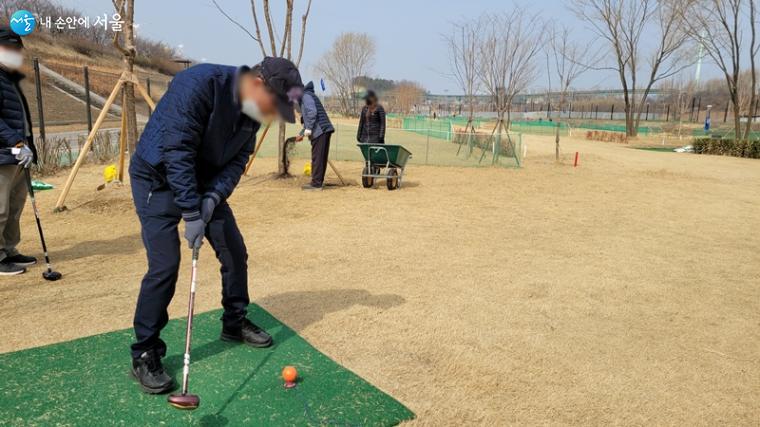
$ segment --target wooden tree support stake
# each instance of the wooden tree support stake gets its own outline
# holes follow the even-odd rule
[[[342,186],[345,186],[346,184],[342,176],[334,165],[331,160],[328,160],[328,163],[331,168],[333,171],[338,177],[340,181]]]
[[[271,126],[271,121],[266,127],[254,151],[245,168],[244,175],[248,176],[250,170],[259,150],[260,149],[269,130]]]
[[[111,93],[104,104],[100,113],[95,123],[79,153],[76,161],[69,175],[61,193],[55,205],[54,212],[60,212],[66,210],[65,204],[65,200],[72,187],[75,178],[90,149],[99,130],[108,115],[110,109],[116,98],[126,83],[130,83],[135,85],[147,103],[155,110],[155,104],[139,82],[136,76],[125,71],[120,77]],[[122,113],[122,126],[120,138],[119,180],[123,180],[124,159],[125,149],[124,145],[126,141],[124,136],[126,131],[126,126],[124,116]]]

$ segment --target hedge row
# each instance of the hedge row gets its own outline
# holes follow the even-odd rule
[[[695,138],[693,142],[694,151],[698,154],[703,154],[722,155],[760,159],[760,140],[742,141],[738,142],[732,139],[714,138],[702,137],[704,138]]]

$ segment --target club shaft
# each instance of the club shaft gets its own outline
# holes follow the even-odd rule
[[[194,248],[193,251],[192,262],[191,285],[188,306],[188,313],[186,333],[186,342],[184,355],[183,374],[182,394],[187,394],[188,390],[190,357],[193,317],[196,286],[197,282],[197,264],[199,252],[199,248]]]
[[[31,179],[31,175],[29,169],[26,167],[25,172],[27,186],[31,201],[42,246],[47,267],[50,272],[52,270],[45,239],[41,223],[39,211],[37,207],[36,202],[35,195]]]

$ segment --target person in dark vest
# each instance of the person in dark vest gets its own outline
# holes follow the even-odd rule
[[[312,160],[311,169],[311,183],[302,187],[303,190],[322,190],[324,182],[324,178],[327,166],[331,136],[334,132],[334,128],[321,102],[314,92],[314,87],[313,82],[309,82],[306,86],[298,104],[301,114],[301,119],[303,126],[301,134],[296,138],[297,142],[307,138],[311,141]]]
[[[366,143],[381,144],[385,143],[386,118],[383,106],[379,104],[378,97],[374,91],[368,90],[364,98],[366,104],[363,108],[361,113],[357,135],[357,141],[361,143]]]
[[[36,160],[37,153],[34,144],[29,108],[19,83],[25,76],[18,71],[23,64],[23,44],[20,36],[12,32],[10,28],[2,27],[0,31],[0,275],[15,275],[24,273],[27,267],[34,264],[38,261],[33,257],[20,254],[16,248],[20,241],[20,219],[25,203],[27,192],[24,169],[29,168]]]
[[[212,64],[196,65],[176,75],[147,123],[130,163],[130,176],[135,207],[142,227],[142,239],[147,252],[148,270],[143,278],[134,317],[135,342],[131,346],[132,372],[145,392],[162,393],[175,387],[172,378],[164,371],[161,360],[167,349],[159,334],[168,322],[167,308],[174,294],[180,260],[179,222],[185,222],[184,236],[190,248],[199,248],[206,237],[221,265],[222,299],[221,340],[245,343],[253,347],[269,347],[272,343],[272,337],[246,318],[249,302],[247,260],[247,250],[227,200],[237,185],[254,148],[256,134],[262,123],[278,118],[295,123],[294,104],[303,87],[299,72],[293,63],[285,59],[267,57],[259,65],[237,67]]]

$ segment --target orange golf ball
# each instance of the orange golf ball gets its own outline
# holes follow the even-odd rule
[[[283,368],[282,373],[282,377],[286,384],[291,384],[295,383],[296,380],[298,375],[296,368],[292,366],[287,366]]]

